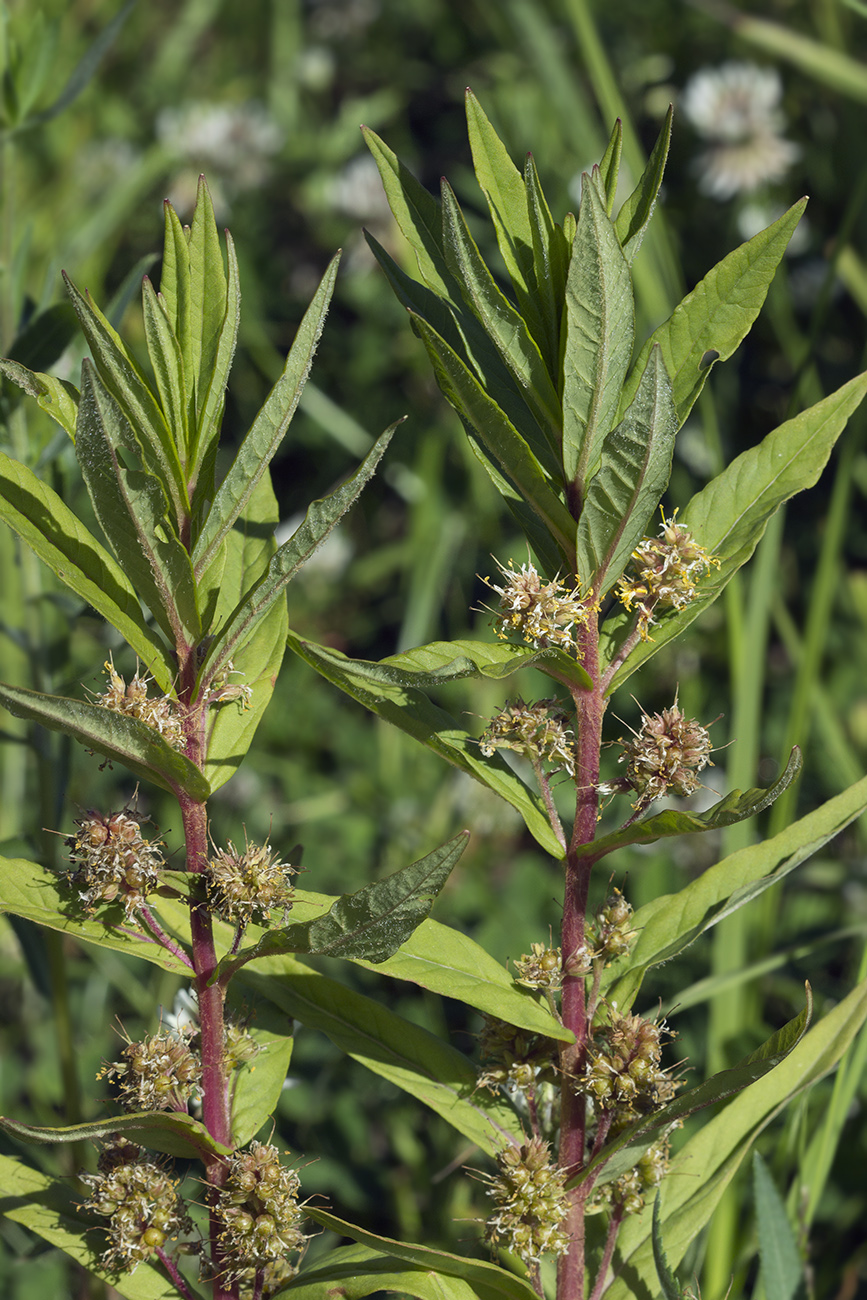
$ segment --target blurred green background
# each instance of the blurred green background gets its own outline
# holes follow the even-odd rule
[[[717,261],[806,193],[811,204],[752,336],[714,379],[680,437],[667,506],[682,505],[725,463],[791,414],[864,368],[867,297],[867,6],[860,0],[764,0],[757,4],[563,0],[246,0],[159,0],[122,6],[114,0],[0,4],[3,78],[0,100],[0,345],[3,353],[77,381],[81,345],[66,343],[61,268],[137,337],[140,275],[159,276],[163,197],[188,218],[199,172],[206,172],[221,225],[231,226],[242,268],[242,325],[225,424],[227,450],[239,440],[277,375],[305,306],[336,247],[344,247],[342,270],[310,385],[272,470],[284,528],[351,469],[383,427],[407,413],[381,475],[289,590],[290,621],[300,632],[359,657],[377,658],[435,638],[490,634],[478,575],[527,550],[472,454],[360,232],[364,225],[412,272],[358,128],[370,125],[432,190],[447,173],[487,258],[497,260],[466,143],[462,92],[470,85],[518,162],[531,149],[556,220],[579,203],[581,172],[600,156],[616,116],[625,126],[623,195],[637,176],[670,102],[676,105],[674,140],[660,209],[636,265],[640,340]],[[804,813],[863,775],[867,747],[867,460],[864,416],[854,419],[819,486],[772,524],[753,564],[688,636],[631,680],[641,706],[651,712],[674,698],[704,723],[716,717],[714,789],[768,784],[796,740],[807,754],[803,779],[760,823],[620,855],[611,865],[634,905],[675,889],[724,854]],[[304,888],[345,893],[420,856],[467,825],[474,837],[434,915],[463,928],[505,962],[558,928],[559,874],[494,796],[371,718],[290,657],[248,762],[213,802],[213,838],[267,836],[286,852],[303,844]],[[799,1009],[808,977],[821,1014],[865,974],[867,875],[864,828],[854,827],[751,910],[733,918],[646,984],[639,1010],[665,1005],[693,1080],[743,1055]],[[328,1195],[336,1212],[381,1232],[477,1253],[485,1190],[459,1169],[475,1159],[446,1125],[301,1030],[278,1117],[278,1137],[304,1160],[303,1188]],[[0,1110],[40,1124],[101,1114],[100,1061],[117,1053],[116,1015],[131,1036],[155,1028],[177,981],[104,952],[63,943],[4,919],[0,924]],[[807,1247],[817,1296],[867,1297],[864,1037],[843,1069],[774,1123],[759,1143]],[[135,668],[98,624],[6,533],[0,534],[0,679],[66,694],[100,690],[107,651],[129,677]],[[81,808],[119,808],[133,792],[124,774],[4,715],[0,748],[0,850],[56,863]],[[760,1294],[747,1181],[725,1203],[690,1258],[706,1300],[719,1300],[734,1273],[736,1294]],[[86,509],[66,435],[4,384],[0,446],[44,474],[78,509]],[[9,1223],[0,1226],[0,1285],[10,1298],[86,1293],[57,1254]],[[345,967],[339,975],[474,1054],[479,1023],[464,1010]],[[504,698],[492,683],[454,684],[440,701],[482,725]],[[139,792],[171,850],[180,844],[178,813],[156,792]],[[607,735],[614,741],[639,714],[635,699],[616,700]],[[56,1170],[55,1156],[0,1140],[0,1149]],[[514,692],[550,695],[550,681],[528,674]]]

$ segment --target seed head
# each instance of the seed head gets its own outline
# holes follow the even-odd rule
[[[707,765],[713,766],[710,757],[712,748],[708,730],[693,719],[688,719],[679,708],[676,699],[672,707],[653,715],[642,714],[642,725],[631,741],[621,742],[625,748],[618,761],[627,761],[626,781],[638,795],[638,805],[644,806],[670,792],[680,796],[689,796],[702,786],[697,776]]]
[[[541,943],[533,943],[531,955],[524,955],[514,962],[517,982],[528,987],[538,989],[556,990],[561,987],[563,976],[560,948],[550,948]]]
[[[479,1074],[478,1085],[495,1093],[510,1086],[525,1091],[543,1083],[556,1081],[557,1043],[553,1040],[516,1027],[490,1016],[485,1016],[480,1042],[482,1058],[493,1063]]]
[[[295,869],[279,860],[278,855],[266,844],[262,846],[247,843],[243,854],[239,853],[230,840],[227,850],[217,850],[209,862],[204,874],[207,903],[215,913],[228,922],[243,925],[254,919],[264,922],[272,909],[282,908],[286,914],[291,907],[293,891],[289,878]]]
[[[545,1253],[564,1255],[571,1241],[561,1226],[569,1209],[569,1198],[564,1189],[565,1174],[553,1164],[547,1142],[535,1137],[521,1146],[508,1146],[497,1157],[499,1176],[483,1176],[489,1184],[488,1194],[496,1201],[498,1208],[487,1222],[486,1239],[493,1247],[502,1247],[515,1253],[526,1263],[536,1262]]]
[[[96,1077],[116,1080],[121,1105],[128,1111],[156,1111],[169,1110],[185,1112],[190,1099],[201,1094],[201,1062],[189,1045],[189,1040],[196,1031],[192,1028],[175,1034],[164,1030],[138,1041],[128,1041],[121,1053],[123,1060],[106,1065]]]
[[[603,958],[606,963],[628,952],[637,932],[629,927],[633,909],[616,887],[596,914],[595,923],[588,938],[592,945],[594,958]]]
[[[591,1095],[598,1110],[615,1112],[615,1120],[628,1120],[657,1110],[673,1098],[677,1085],[660,1066],[662,1037],[666,1030],[664,1023],[658,1024],[635,1015],[622,1015],[611,1009],[608,1021],[594,1027],[591,1043],[588,1047],[586,1067],[583,1075],[572,1081],[577,1092]]]
[[[660,535],[656,539],[645,538],[632,553],[633,575],[631,579],[625,576],[619,580],[617,595],[629,611],[635,604],[639,615],[638,627],[643,640],[649,639],[648,627],[654,619],[656,609],[672,607],[679,610],[689,604],[697,594],[697,584],[712,565],[719,567],[720,561],[694,540],[688,530],[676,523],[676,512],[668,521],[663,513]]]
[[[299,1182],[297,1173],[281,1164],[276,1147],[254,1141],[245,1151],[237,1152],[229,1161],[228,1177],[216,1197],[215,1213],[221,1225],[219,1237],[224,1261],[220,1279],[230,1284],[237,1280],[251,1280],[257,1271],[284,1259],[287,1254],[301,1252],[307,1239],[298,1227],[304,1215],[298,1202]]]
[[[566,770],[571,777],[575,772],[574,735],[567,725],[566,715],[560,711],[557,700],[551,699],[542,700],[533,705],[527,705],[519,698],[514,704],[508,705],[492,719],[479,741],[481,752],[489,758],[498,749],[510,749],[540,763],[545,762],[555,764],[555,770]]]
[[[587,624],[596,606],[590,593],[581,596],[579,578],[571,590],[557,577],[545,583],[531,562],[523,563],[519,572],[515,571],[510,560],[509,568],[498,565],[504,580],[502,585],[485,578],[485,583],[500,596],[499,608],[494,612],[496,634],[504,640],[515,633],[536,649],[554,645],[569,653],[578,653],[574,632],[578,628]]]
[[[145,1153],[120,1135],[116,1135],[100,1156],[97,1174],[81,1174],[81,1180],[91,1193],[81,1208],[107,1219],[108,1244],[101,1258],[105,1267],[112,1272],[133,1272],[140,1262],[181,1232],[190,1231],[192,1226],[177,1192],[178,1180],[172,1178],[163,1166],[146,1158]]]
[[[126,809],[121,812],[104,815],[92,810],[76,823],[80,831],[66,839],[69,861],[75,866],[67,874],[68,881],[77,888],[81,900],[88,912],[92,912],[99,904],[119,901],[123,906],[129,920],[159,882],[159,872],[164,863],[159,841],[146,841],[141,835],[139,819]]]
[[[104,692],[96,698],[96,703],[102,707],[138,719],[158,732],[168,744],[177,749],[184,749],[184,740],[180,706],[176,701],[164,695],[148,699],[148,685],[154,679],[141,676],[138,669],[128,685],[115,668],[111,654],[103,667],[109,680]]]

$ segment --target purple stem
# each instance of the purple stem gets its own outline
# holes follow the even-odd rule
[[[155,937],[159,944],[171,953],[189,968],[193,970],[193,963],[185,951],[163,931],[160,925],[146,904],[142,904],[138,909],[142,918]]]
[[[167,1255],[162,1248],[157,1247],[155,1253],[166,1270],[180,1296],[185,1300],[196,1300],[175,1264]]]

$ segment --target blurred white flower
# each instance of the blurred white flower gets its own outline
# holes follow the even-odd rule
[[[723,200],[780,180],[800,155],[799,147],[781,135],[786,121],[781,107],[782,85],[776,70],[742,62],[729,62],[717,68],[703,69],[690,78],[679,101],[684,115],[697,132],[711,142],[696,160],[700,189],[713,197]]]
[[[191,164],[195,173],[218,174],[225,193],[236,193],[257,188],[268,176],[272,156],[278,152],[283,142],[283,132],[262,104],[253,101],[243,104],[216,104],[199,101],[161,111],[156,120],[156,134],[161,143],[182,161]]]
[[[368,154],[356,156],[346,163],[334,179],[330,182],[328,195],[331,207],[358,220],[367,222],[376,221],[391,223],[391,212],[377,165],[373,157]]]

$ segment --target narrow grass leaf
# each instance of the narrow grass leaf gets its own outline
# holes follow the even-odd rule
[[[701,580],[696,599],[683,609],[667,611],[652,628],[653,641],[643,641],[634,648],[610,680],[607,692],[612,693],[643,663],[688,626],[719,595],[734,574],[750,559],[773,513],[786,499],[817,483],[837,439],[867,392],[866,372],[767,435],[759,445],[743,453],[691,500],[679,521],[702,547],[722,561]],[[601,662],[612,663],[636,619],[623,611],[606,620],[600,642]]]
[[[741,343],[759,314],[772,278],[808,201],[803,198],[773,224],[731,253],[710,271],[645,343],[623,389],[620,408],[624,411],[633,399],[651,347],[658,342],[672,385],[679,422],[682,426],[700,393],[711,367],[702,361],[708,351],[715,351],[721,361],[727,360]]]
[[[205,569],[237,519],[242,513],[280,445],[293,417],[310,369],[333,291],[339,260],[338,254],[331,262],[301,323],[288,355],[282,375],[273,387],[240,447],[233,463],[218,490],[194,549],[193,559],[197,576]]]
[[[318,1208],[310,1210],[310,1216],[316,1222],[340,1236],[348,1237],[373,1250],[439,1275],[465,1279],[480,1300],[532,1300],[537,1295],[528,1281],[492,1263],[465,1258],[420,1245],[396,1241],[370,1232]]]
[[[380,1003],[353,991],[290,956],[269,957],[239,972],[236,979],[256,997],[268,998],[287,1015],[325,1033],[346,1054],[427,1105],[491,1156],[507,1142],[521,1141],[521,1124],[509,1105],[476,1088],[477,1072],[469,1059],[427,1031],[385,1009]]]
[[[627,262],[631,266],[640,247],[653,212],[662,182],[670,144],[673,109],[670,105],[662,128],[637,186],[621,207],[615,221],[615,230]]]
[[[582,496],[598,468],[603,439],[617,422],[618,403],[632,354],[634,330],[634,307],[631,276],[612,223],[596,186],[585,175],[580,213],[566,284],[563,371],[563,465],[567,481],[576,484]]]
[[[797,1295],[806,1293],[803,1263],[784,1204],[766,1164],[758,1151],[753,1151],[753,1183],[761,1273],[766,1300],[794,1300]]]
[[[271,929],[255,944],[222,961],[214,976],[225,983],[235,971],[256,958],[284,953],[302,953],[361,960],[377,965],[392,957],[429,914],[432,905],[466,846],[470,833],[465,831],[426,856],[382,880],[373,882],[354,893],[337,898],[327,913],[307,921]]]
[[[604,597],[624,570],[668,484],[677,426],[671,388],[658,347],[654,347],[635,397],[619,425],[607,434],[602,444],[600,468],[590,483],[577,529],[577,571],[592,588],[597,599]]]
[[[62,427],[74,444],[79,400],[78,390],[68,381],[60,380],[50,375],[32,371],[16,361],[6,359],[0,362],[0,372],[37,401],[40,408]]]
[[[202,1123],[189,1115],[178,1112],[144,1112],[110,1116],[106,1119],[65,1127],[52,1128],[28,1125],[0,1116],[0,1129],[24,1143],[44,1145],[105,1139],[118,1132],[152,1150],[174,1156],[192,1157],[207,1160],[215,1155],[230,1155],[232,1150],[215,1140]]]
[[[482,755],[475,740],[446,712],[438,707],[422,692],[414,687],[399,686],[368,675],[368,663],[349,659],[341,653],[300,638],[291,630],[288,639],[289,647],[335,685],[374,713],[406,732],[501,796],[521,814],[529,830],[543,847],[556,858],[562,858],[564,851],[551,829],[541,801],[497,754],[490,758]]]
[[[71,735],[86,747],[122,764],[142,779],[153,782],[174,793],[184,792],[198,799],[206,798],[210,788],[201,771],[182,754],[167,744],[155,729],[136,719],[84,701],[42,693],[0,682],[0,701],[14,716],[27,718],[50,729]]]
[[[148,624],[133,586],[123,569],[55,492],[29,469],[0,452],[0,516],[65,584],[116,628],[154,677],[163,692],[170,691],[176,670],[165,642]]]

